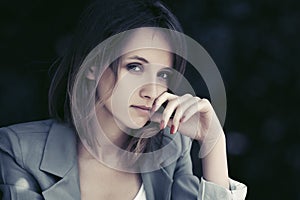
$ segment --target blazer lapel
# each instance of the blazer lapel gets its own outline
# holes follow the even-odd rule
[[[159,169],[161,170],[157,170],[152,172],[142,173],[141,175],[142,179],[145,189],[147,200],[153,200],[162,199],[166,200],[170,199],[171,192],[171,188],[173,180],[172,179],[164,169],[164,168]]]
[[[75,164],[67,173],[62,179],[46,190],[42,192],[43,196],[44,196],[45,200],[56,200],[60,199],[67,200],[80,200],[81,195],[80,192],[78,173],[78,170]]]
[[[54,122],[50,130],[46,143],[42,160],[40,167],[41,170],[54,175],[63,178],[57,182],[46,190],[45,189],[42,193],[46,200],[55,200],[60,199],[69,200],[80,199],[79,175],[78,171],[77,158],[77,140],[74,131],[65,125]]]
[[[168,128],[164,130],[164,136],[162,142],[154,141],[151,145],[151,150],[154,154],[155,151],[161,149],[163,145],[167,148],[163,148],[161,152],[158,154],[160,158],[155,157],[158,155],[153,155],[152,162],[157,162],[158,169],[154,171],[143,173],[141,175],[143,183],[144,184],[147,198],[147,200],[155,200],[160,199],[167,200],[171,199],[171,192],[173,181],[173,175],[175,168],[177,159],[181,156],[182,146],[179,134],[171,135],[169,133],[170,130]],[[150,166],[156,166],[147,162],[148,160],[143,163],[144,166],[152,165]],[[148,169],[146,166],[141,168]]]

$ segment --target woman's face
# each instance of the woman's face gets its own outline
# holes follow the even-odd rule
[[[168,89],[168,81],[172,73],[171,67],[173,58],[171,52],[164,49],[170,49],[168,44],[162,34],[147,29],[137,31],[129,40],[124,49],[125,53],[127,48],[132,47],[132,45],[143,48],[127,53],[122,56],[118,70],[118,77],[115,77],[110,68],[105,71],[100,80],[97,88],[100,98],[112,87],[114,88],[112,94],[105,102],[103,108],[106,112],[105,117],[113,117],[116,123],[123,128],[128,128],[135,129],[143,127],[146,124],[150,117],[150,111],[156,98]]]

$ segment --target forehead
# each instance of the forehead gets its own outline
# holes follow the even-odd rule
[[[144,28],[140,28],[133,31],[126,40],[125,44],[122,48],[122,53],[126,53],[134,50],[145,49],[158,49],[167,51],[172,52],[171,46],[168,39],[166,34],[156,29],[154,29],[150,27],[146,27]]]
[[[128,60],[130,59],[135,60],[133,59],[141,58],[145,59],[148,63],[153,64],[157,64],[162,65],[166,67],[172,67],[172,57],[173,59],[171,48],[168,40],[166,34],[162,33],[161,31],[146,27],[147,28],[140,28],[136,30],[130,35],[126,41],[125,45],[123,47],[122,52],[126,54],[124,54],[123,58]]]

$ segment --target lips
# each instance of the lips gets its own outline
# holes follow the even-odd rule
[[[136,111],[137,111],[139,115],[144,115],[149,116],[151,111],[151,107],[149,107],[141,105],[132,105],[131,108],[132,108]]]
[[[136,105],[132,105],[131,107],[143,110],[148,111],[152,110],[151,109],[151,107],[144,106]]]

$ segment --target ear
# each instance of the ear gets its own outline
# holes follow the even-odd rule
[[[90,80],[96,80],[96,74],[95,76],[96,66],[92,66],[90,67],[89,67],[86,73],[86,78]]]

